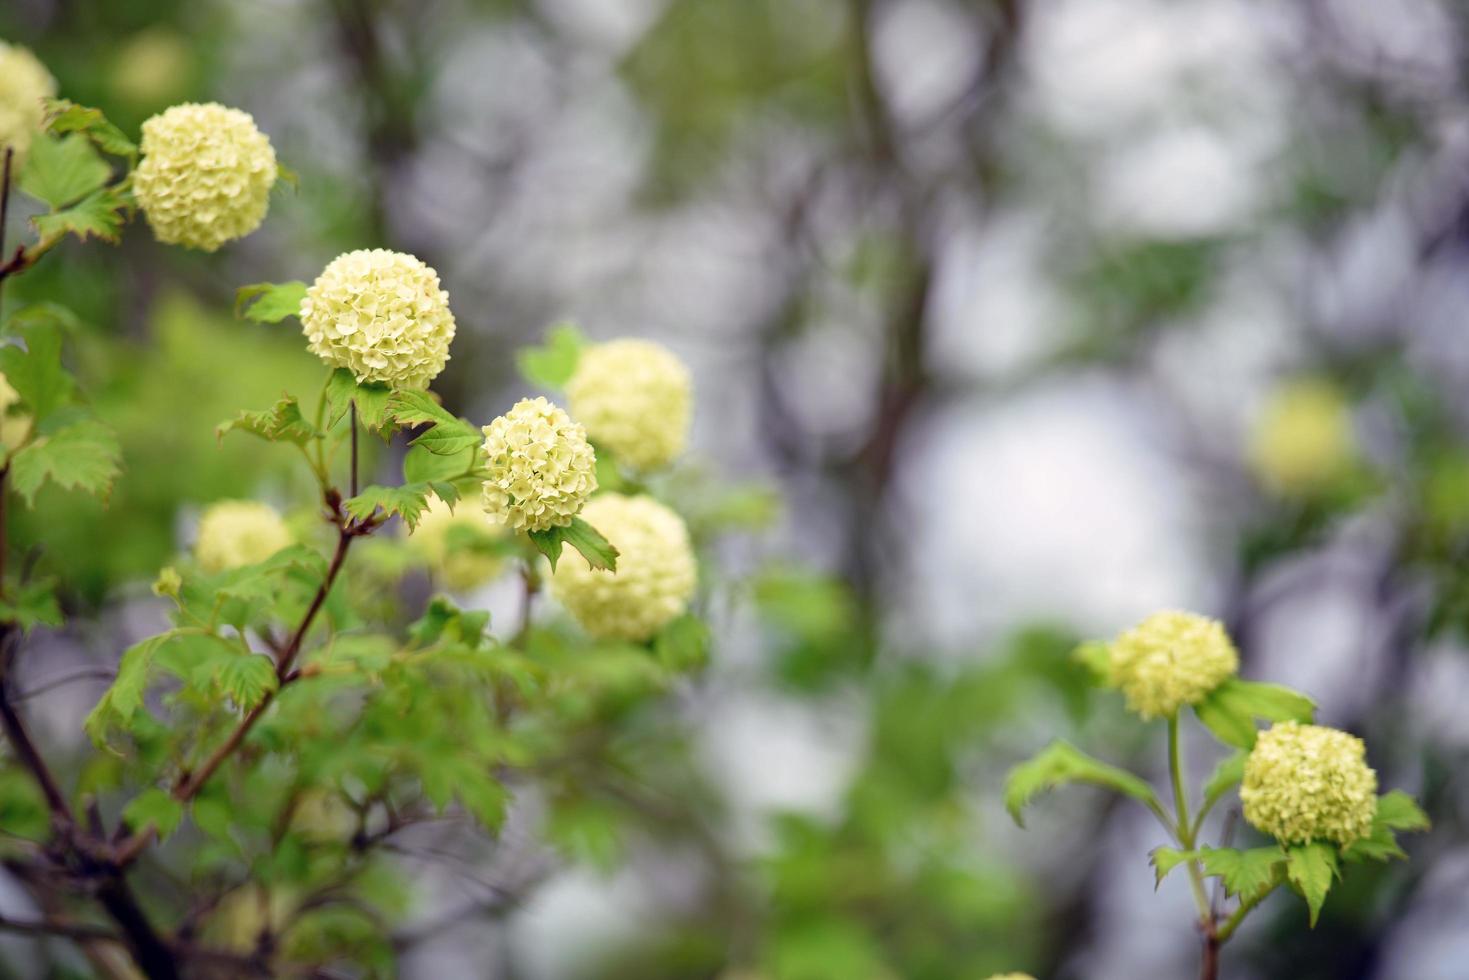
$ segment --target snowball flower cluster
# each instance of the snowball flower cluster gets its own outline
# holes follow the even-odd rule
[[[55,80],[41,63],[28,49],[0,41],[0,157],[6,148],[13,149],[12,174],[17,173],[29,150],[34,135],[40,131],[45,121],[44,99],[55,96],[57,89]]]
[[[0,374],[0,444],[4,449],[13,451],[21,446],[30,434],[33,420],[28,414],[10,414],[9,409],[21,400],[20,396],[9,383],[4,374]]]
[[[432,570],[445,587],[455,591],[464,591],[475,588],[497,577],[504,568],[504,557],[485,549],[505,534],[503,526],[491,520],[485,512],[468,504],[462,504],[453,511],[441,500],[434,498],[411,533],[408,544]]]
[[[206,509],[200,519],[194,551],[196,559],[203,570],[211,574],[261,562],[293,543],[293,538],[279,513],[267,504],[246,500],[230,500],[216,503]]]
[[[488,479],[483,484],[483,508],[494,520],[518,530],[537,531],[570,524],[597,486],[594,454],[582,425],[573,422],[565,412],[542,397],[521,400],[511,410],[483,428]]]
[[[1249,448],[1249,462],[1261,483],[1277,493],[1296,495],[1316,490],[1338,478],[1349,468],[1355,456],[1356,446],[1349,406],[1337,386],[1323,380],[1301,379],[1283,385],[1273,393],[1256,423]]]
[[[593,498],[584,509],[581,516],[618,550],[616,572],[594,569],[577,555],[569,554],[560,560],[552,579],[553,594],[588,633],[598,637],[640,641],[648,639],[671,620],[685,612],[695,589],[697,575],[695,559],[685,523],[676,513],[649,497],[606,493]]]
[[[1173,717],[1181,706],[1196,704],[1238,670],[1238,654],[1220,622],[1186,612],[1168,611],[1153,614],[1117,638],[1109,647],[1109,681],[1123,692],[1129,708],[1145,718]]]
[[[1028,974],[1016,972],[992,975],[988,980],[1035,980],[1034,977]]]
[[[1362,740],[1339,730],[1289,721],[1276,724],[1259,736],[1247,760],[1240,791],[1245,819],[1253,826],[1289,845],[1325,839],[1343,847],[1371,834],[1377,803],[1377,774],[1365,763],[1365,746]]]
[[[570,414],[585,425],[590,439],[614,453],[617,459],[638,470],[654,469],[668,464],[683,451],[687,437],[691,408],[691,380],[688,370],[679,359],[659,344],[639,339],[625,339],[589,346],[580,355],[576,369],[566,386]]]
[[[423,388],[441,372],[449,357],[448,348],[455,335],[455,321],[436,271],[412,255],[381,249],[349,251],[330,262],[309,289],[299,311],[309,349],[329,365],[348,368],[359,382],[382,382],[396,388]]]
[[[142,123],[141,161],[133,173],[133,192],[158,240],[212,252],[225,243],[253,232],[263,221],[268,209],[270,191],[279,173],[273,147],[248,113],[213,103],[176,105]]]

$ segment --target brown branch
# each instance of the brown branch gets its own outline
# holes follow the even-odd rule
[[[0,915],[0,930],[36,936],[58,936],[83,941],[101,940],[121,943],[122,939],[117,933],[103,926],[60,919],[45,919],[37,921],[23,921]]]

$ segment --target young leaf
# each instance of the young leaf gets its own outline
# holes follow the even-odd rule
[[[123,809],[123,818],[134,828],[140,830],[150,825],[155,827],[161,840],[171,835],[181,822],[184,812],[184,805],[165,791],[153,786],[134,799]]]
[[[416,526],[419,518],[428,504],[428,495],[434,490],[428,483],[413,483],[398,487],[368,486],[359,495],[346,501],[344,505],[351,516],[363,521],[370,519],[380,510],[388,517],[395,515],[400,515],[411,530]]]
[[[1073,653],[1073,658],[1088,670],[1097,684],[1107,684],[1110,676],[1110,651],[1108,643],[1097,641],[1080,644]]]
[[[299,280],[280,283],[258,283],[239,287],[236,291],[234,310],[235,316],[261,323],[278,323],[288,317],[298,316],[301,304],[306,295],[307,285]]]
[[[387,410],[393,390],[383,383],[358,383],[350,370],[339,368],[332,373],[327,385],[328,425],[333,425],[346,414],[349,406],[355,403],[359,420],[370,429],[378,429],[391,421]]]
[[[1352,862],[1371,860],[1383,861],[1406,858],[1407,854],[1397,842],[1397,831],[1421,831],[1429,828],[1429,820],[1411,797],[1401,791],[1396,790],[1379,797],[1377,809],[1369,836],[1358,840],[1342,850],[1342,859]]]
[[[74,133],[60,137],[39,134],[33,141],[25,164],[20,174],[18,185],[23,192],[47,204],[54,210],[61,209],[99,189],[111,175],[111,168],[98,154],[92,143],[83,135]]]
[[[84,241],[90,237],[95,237],[110,244],[116,244],[119,240],[126,215],[132,205],[130,198],[116,187],[108,186],[100,188],[68,207],[54,210],[50,213],[33,216],[32,221],[40,239],[39,247],[44,248],[69,233]]]
[[[392,392],[387,409],[389,416],[400,425],[409,426],[423,424],[455,426],[465,424],[446,410],[425,391],[413,390],[400,390]]]
[[[551,389],[558,389],[564,386],[575,371],[585,339],[574,324],[564,323],[552,327],[543,346],[525,348],[516,353],[516,362],[522,376],[533,385]]]
[[[1401,790],[1394,790],[1379,797],[1375,819],[1375,822],[1394,830],[1413,831],[1424,831],[1430,828],[1430,820],[1413,798]]]
[[[48,580],[39,580],[17,586],[13,584],[7,591],[4,599],[0,599],[0,622],[12,623],[19,627],[23,633],[27,633],[37,625],[60,626],[62,622],[62,615],[54,590],[54,583]]]
[[[122,654],[116,678],[84,721],[84,729],[97,747],[105,747],[107,733],[115,722],[127,727],[136,711],[142,704],[154,657],[159,647],[175,634],[169,631],[143,640],[129,648]]]
[[[120,469],[121,451],[115,436],[109,428],[93,420],[83,420],[36,439],[14,455],[10,465],[14,487],[30,506],[34,506],[34,497],[47,478],[63,489],[79,488],[93,495],[106,498]]]
[[[663,627],[654,641],[654,650],[660,662],[668,669],[674,671],[685,671],[701,666],[707,661],[711,638],[709,627],[694,615],[686,614],[676,618]]]
[[[1199,855],[1207,874],[1221,878],[1225,886],[1226,894],[1252,897],[1280,882],[1280,872],[1286,860],[1286,854],[1277,846],[1243,850],[1228,848],[1203,848]]]
[[[1256,717],[1274,722],[1289,720],[1309,722],[1314,718],[1315,704],[1310,698],[1285,686],[1231,678],[1220,685],[1195,707],[1195,712],[1200,721],[1226,744],[1247,750],[1253,747],[1258,731],[1255,722]]]
[[[23,341],[23,345],[9,344],[0,347],[0,370],[39,425],[58,408],[71,402],[74,391],[74,381],[61,364],[62,328],[70,323],[70,314],[62,308],[49,304],[36,304],[24,308],[12,315],[7,325]]]
[[[1199,859],[1200,854],[1198,850],[1183,851],[1167,846],[1160,846],[1150,851],[1150,862],[1153,866],[1155,871],[1155,887],[1160,886],[1165,877],[1175,868],[1186,861]]]
[[[581,518],[576,516],[568,526],[557,526],[541,531],[527,532],[530,538],[539,551],[546,556],[554,572],[564,544],[570,544],[587,560],[591,568],[615,571],[618,552],[604,537]]]
[[[244,431],[268,441],[285,441],[302,445],[319,435],[312,424],[305,419],[294,396],[285,396],[270,410],[251,412],[241,412],[236,419],[224,422],[216,427],[216,436],[222,439],[225,434],[234,430]]]
[[[109,121],[99,109],[81,106],[67,99],[53,98],[47,100],[48,126],[49,131],[58,135],[75,132],[88,136],[103,152],[122,157],[135,157],[138,151],[137,146],[123,134],[121,130]]]
[[[240,654],[226,661],[219,673],[218,679],[222,689],[242,711],[250,711],[260,704],[266,696],[277,688],[278,680],[274,664],[265,656]]]
[[[1018,825],[1023,826],[1022,811],[1031,800],[1042,792],[1073,782],[1089,783],[1117,791],[1145,803],[1154,809],[1162,810],[1152,787],[1136,775],[1092,758],[1065,741],[1056,741],[1032,759],[1013,767],[1007,779],[1005,793],[1006,807]]]
[[[1309,923],[1314,928],[1326,896],[1339,872],[1336,849],[1328,843],[1314,842],[1309,844],[1291,846],[1287,851],[1286,873],[1291,884],[1306,901],[1310,911]]]

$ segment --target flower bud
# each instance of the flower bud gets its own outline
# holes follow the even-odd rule
[[[1288,721],[1280,722],[1260,734],[1246,762],[1240,790],[1244,817],[1251,825],[1288,845],[1323,839],[1344,847],[1371,834],[1377,803],[1377,774],[1365,763],[1365,746],[1361,739],[1336,729]]]
[[[348,251],[330,262],[308,290],[299,312],[309,349],[330,366],[348,368],[359,382],[381,382],[395,388],[422,389],[445,368],[456,327],[447,292],[441,288],[438,273],[414,256],[382,249]]]
[[[1174,717],[1181,706],[1196,704],[1238,670],[1238,654],[1220,622],[1187,612],[1166,611],[1153,614],[1109,644],[1108,681],[1123,692],[1129,708],[1144,718]]]
[[[586,427],[590,439],[600,447],[605,447],[620,461],[639,471],[664,467],[685,449],[691,410],[691,380],[687,368],[668,350],[652,341],[624,339],[591,346],[582,351],[575,372],[566,385],[569,413]]]
[[[581,424],[573,423],[566,413],[542,397],[521,400],[511,410],[483,428],[488,479],[483,484],[483,508],[495,520],[517,530],[538,531],[569,525],[596,487],[595,456]]]
[[[222,245],[251,233],[262,223],[269,207],[269,194],[278,174],[275,153],[267,137],[258,130],[251,114],[214,103],[185,103],[168,109],[142,123],[141,161],[133,172],[133,192],[158,241],[214,252]]]
[[[552,578],[552,593],[588,633],[597,637],[642,641],[652,637],[668,622],[685,612],[696,587],[697,568],[686,525],[676,513],[649,497],[606,493],[591,499],[581,515],[618,550],[616,572],[592,568],[577,555],[569,554],[560,560]]]

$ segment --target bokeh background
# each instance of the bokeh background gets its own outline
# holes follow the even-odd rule
[[[487,421],[525,392],[512,353],[567,317],[596,339],[635,334],[663,341],[693,366],[697,387],[694,506],[750,529],[717,555],[714,661],[676,700],[647,795],[583,820],[552,849],[527,805],[488,852],[420,838],[402,856],[418,897],[405,933],[472,899],[474,910],[404,944],[405,978],[965,978],[1024,968],[1043,978],[1190,977],[1198,956],[1181,875],[1155,891],[1145,852],[1161,842],[1146,813],[1085,789],[1049,797],[1018,830],[998,802],[1005,769],[1058,735],[1154,776],[1165,767],[1160,731],[1129,720],[1068,661],[1078,639],[1108,636],[1161,606],[1221,616],[1241,647],[1245,676],[1293,684],[1318,699],[1322,720],[1365,736],[1383,786],[1416,793],[1435,821],[1402,864],[1354,869],[1313,932],[1293,895],[1272,898],[1226,952],[1228,978],[1469,978],[1469,711],[1469,343],[1469,105],[1465,99],[1465,6],[1453,0],[81,0],[5,0],[0,37],[33,47],[75,101],[100,106],[126,130],[175,101],[214,99],[251,111],[300,180],[258,233],[212,257],[165,249],[134,232],[120,250],[70,248],[12,285],[10,300],[64,294],[90,336],[81,373],[123,439],[128,471],[107,510],[61,495],[15,520],[69,570],[74,626],[29,659],[31,688],[114,657],[158,618],[146,584],[186,539],[200,505],[223,496],[289,494],[291,459],[263,445],[215,443],[217,421],[313,383],[319,369],[291,329],[232,320],[233,288],[260,280],[310,279],[339,251],[376,245],[414,252],[440,271],[460,325],[450,366],[434,386],[458,414]],[[58,686],[30,709],[48,744],[85,752],[78,721],[107,681]],[[0,974],[38,977],[44,955],[7,938]],[[1216,757],[1201,737],[1188,747],[1196,773]],[[476,599],[497,612],[513,597],[492,587]]]

